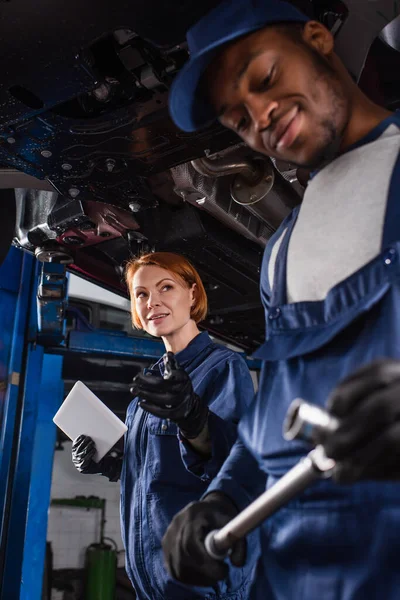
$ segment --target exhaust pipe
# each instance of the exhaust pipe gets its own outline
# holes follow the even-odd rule
[[[288,181],[287,182],[275,168],[269,158],[257,158],[251,159],[247,157],[234,158],[233,156],[228,155],[217,159],[203,158],[197,159],[191,162],[194,169],[203,176],[213,178],[223,177],[229,175],[235,175],[231,182],[230,193],[233,200],[276,230],[293,208],[300,204],[301,200],[300,196]]]

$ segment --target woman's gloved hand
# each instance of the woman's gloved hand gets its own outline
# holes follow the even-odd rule
[[[377,361],[359,370],[339,384],[329,398],[327,409],[341,421],[338,429],[321,440],[328,456],[338,461],[333,477],[338,483],[350,483],[364,479],[387,480],[400,480],[400,360],[387,360]]]
[[[164,536],[162,544],[166,565],[171,576],[187,585],[193,585],[206,587],[213,586],[220,580],[224,579],[228,576],[229,568],[225,561],[221,561],[211,558],[205,549],[204,542],[207,535],[210,531],[221,528],[238,514],[238,510],[231,500],[224,494],[220,492],[212,492],[200,501],[191,503],[175,515]],[[229,557],[231,563],[237,567],[242,567],[246,559],[246,540],[242,539],[235,544]]]
[[[139,374],[134,378],[131,393],[139,398],[139,404],[142,409],[162,419],[169,419],[176,423],[185,438],[190,439],[197,438],[204,428],[208,417],[208,406],[194,392],[190,378],[184,369],[180,368],[173,353],[168,351],[163,357],[165,370],[163,378],[153,373]]]
[[[84,435],[80,435],[73,441],[72,448],[72,461],[76,469],[80,472],[86,474],[100,474],[108,477],[109,481],[114,482],[119,480],[122,468],[123,456],[122,444],[118,442],[97,464],[93,459],[96,452],[96,448],[95,443],[91,437]]]

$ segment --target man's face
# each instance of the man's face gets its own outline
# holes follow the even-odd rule
[[[299,31],[300,41],[288,34],[284,28],[271,26],[239,40],[226,47],[208,69],[206,79],[210,100],[224,126],[235,131],[255,151],[305,167],[315,168],[332,158],[338,151],[343,133],[349,118],[350,104],[341,80],[329,63],[327,57],[329,45],[333,43],[329,32],[317,23],[306,24],[303,34]]]

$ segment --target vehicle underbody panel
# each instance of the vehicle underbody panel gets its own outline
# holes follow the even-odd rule
[[[204,326],[218,336],[250,351],[264,339],[264,319],[259,297],[258,285],[262,254],[266,242],[292,208],[301,202],[305,177],[293,166],[258,156],[241,144],[237,136],[217,125],[191,135],[177,130],[168,115],[167,98],[171,81],[187,59],[185,30],[217,2],[208,0],[204,3],[114,0],[112,4],[103,0],[71,1],[67,3],[23,0],[17,2],[0,2],[1,47],[0,64],[0,195],[10,188],[16,189],[16,224],[14,244],[37,255],[40,260],[57,260],[68,263],[70,270],[126,296],[122,267],[129,257],[145,251],[169,250],[183,253],[196,265],[206,286],[211,308]],[[381,0],[374,14],[357,0],[297,0],[295,4],[330,27],[337,37],[343,59],[364,90],[377,102],[394,110],[400,105],[399,24],[397,3]],[[358,16],[364,24],[357,39],[353,38]]]

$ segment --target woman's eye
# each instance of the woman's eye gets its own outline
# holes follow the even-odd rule
[[[167,284],[162,287],[162,291],[167,291],[173,288],[172,287],[172,286],[168,284]]]
[[[146,296],[145,292],[139,292],[136,297],[136,298],[140,299],[138,298],[144,298]]]

